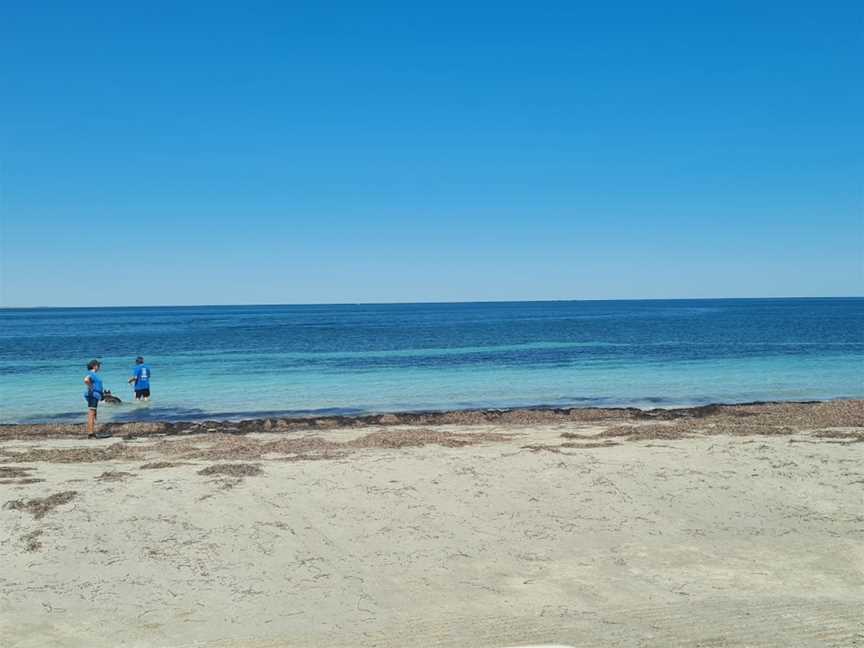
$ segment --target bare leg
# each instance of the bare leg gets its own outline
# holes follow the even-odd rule
[[[97,415],[97,410],[93,408],[88,408],[88,414],[87,429],[89,437],[95,435],[95,430]]]

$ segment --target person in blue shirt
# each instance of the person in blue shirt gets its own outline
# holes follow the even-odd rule
[[[95,429],[96,425],[98,404],[103,398],[104,389],[102,380],[98,373],[101,368],[101,362],[94,359],[89,362],[87,366],[88,372],[83,379],[87,389],[83,395],[88,407],[88,416],[87,425],[88,437],[100,436],[100,438],[110,436],[110,434],[96,435]]]
[[[136,365],[133,371],[133,375],[128,382],[134,385],[135,397],[135,401],[148,401],[150,397],[150,383],[151,371],[148,365],[144,364],[144,358],[139,355],[136,359]]]

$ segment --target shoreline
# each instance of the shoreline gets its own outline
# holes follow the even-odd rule
[[[708,408],[759,405],[806,404],[864,400],[863,393],[858,395],[827,396],[797,399],[715,400],[669,401],[658,397],[626,400],[607,398],[583,398],[560,403],[523,403],[507,404],[481,403],[446,406],[388,407],[375,408],[334,406],[316,409],[256,409],[245,411],[218,411],[194,414],[150,413],[151,409],[171,411],[156,401],[142,406],[130,400],[122,401],[121,405],[99,404],[100,424],[145,423],[166,424],[242,423],[250,421],[328,419],[350,420],[367,419],[388,415],[403,417],[426,415],[431,416],[463,413],[530,412],[569,412],[573,410],[634,411],[649,412],[698,410]],[[15,426],[58,426],[77,425],[86,419],[86,410],[41,416],[34,415],[12,420],[0,420],[0,428]]]
[[[860,421],[854,414],[850,422],[853,427],[864,426],[864,399],[839,398],[826,400],[786,401],[756,401],[737,403],[719,403],[673,408],[601,407],[560,407],[548,406],[379,412],[375,413],[257,417],[246,419],[232,419],[109,421],[99,423],[99,428],[111,432],[114,437],[131,438],[164,435],[183,435],[203,433],[246,434],[260,432],[290,432],[313,429],[337,429],[379,426],[500,425],[506,426],[571,422],[595,422],[617,419],[637,422],[670,421],[685,419],[702,419],[714,415],[752,415],[755,410],[773,410],[793,416],[816,406],[838,411],[848,409],[861,411]],[[0,439],[63,438],[84,436],[84,421],[73,423],[0,423]]]

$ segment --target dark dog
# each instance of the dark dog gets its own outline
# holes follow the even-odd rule
[[[103,393],[103,401],[107,404],[122,404],[121,399],[113,395],[110,390],[105,390]]]

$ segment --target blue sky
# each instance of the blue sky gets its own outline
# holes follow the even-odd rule
[[[3,306],[272,303],[745,296],[864,295],[864,85],[863,8],[856,2],[476,3],[230,3],[156,3],[124,7],[114,3],[14,3],[5,9],[0,34],[3,98],[0,104],[0,188]]]

